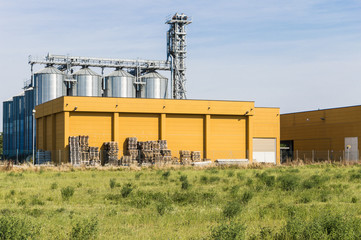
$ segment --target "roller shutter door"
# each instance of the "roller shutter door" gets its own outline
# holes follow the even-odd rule
[[[253,141],[253,158],[254,162],[274,163],[275,165],[276,161],[276,139],[274,138],[254,138]]]

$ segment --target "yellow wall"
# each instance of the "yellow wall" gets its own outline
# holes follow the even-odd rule
[[[201,151],[201,157],[203,157],[203,152],[204,148],[203,143],[204,142],[203,133],[204,132],[203,127],[204,118],[200,115],[184,115],[170,114],[166,116],[166,133],[165,138],[168,143],[168,147],[172,152],[172,156],[179,156],[179,151],[182,150],[197,151]]]
[[[210,127],[210,142],[209,149],[211,159],[217,158],[224,159],[245,159],[247,154],[246,155],[247,146],[246,142],[247,138],[246,129],[246,117],[242,116],[211,116]]]
[[[37,149],[50,150],[54,149],[64,151],[64,155],[58,157],[57,160],[68,162],[68,136],[89,135],[90,146],[101,147],[105,141],[118,141],[121,154],[126,149],[124,144],[127,137],[137,137],[140,141],[164,139],[168,141],[168,147],[172,152],[173,156],[179,157],[179,150],[201,151],[202,157],[214,160],[222,158],[248,158],[252,160],[252,145],[253,137],[276,138],[279,146],[279,108],[255,108],[253,102],[220,101],[188,100],[149,99],[109,98],[93,97],[62,97],[40,105],[36,107],[37,131]],[[277,153],[277,162],[279,162],[279,153]]]
[[[120,147],[120,151],[125,151],[126,149],[125,142],[128,137],[137,137],[138,141],[142,141],[159,140],[159,114],[145,114],[125,113],[121,113],[118,118],[119,125],[118,134],[118,138],[115,139],[115,141],[118,141]]]
[[[109,113],[98,113],[76,112],[71,112],[69,115],[69,136],[87,135],[91,136],[89,139],[89,146],[96,146],[101,147],[105,141],[106,142],[112,141],[112,115]]]
[[[340,151],[344,150],[344,137],[359,137],[359,145],[361,138],[361,106],[356,106],[354,107],[350,107],[330,109],[314,111],[286,114],[281,115],[281,140],[294,140],[294,150],[304,150],[308,151],[315,150],[320,150],[325,151],[329,150]]]

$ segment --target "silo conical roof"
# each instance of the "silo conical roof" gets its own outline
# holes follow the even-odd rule
[[[130,77],[134,78],[134,76],[127,72],[123,70],[119,69],[117,70],[116,70],[112,72],[108,75],[106,76],[109,77]]]
[[[155,72],[151,72],[146,74],[140,77],[143,78],[153,78],[168,79],[157,72],[153,71]]]
[[[63,72],[62,72],[56,68],[52,66],[48,66],[50,67],[47,67],[35,73],[36,74],[63,74]]]
[[[97,76],[101,77],[101,75],[88,68],[81,68],[81,69],[73,74],[74,75],[86,75]]]

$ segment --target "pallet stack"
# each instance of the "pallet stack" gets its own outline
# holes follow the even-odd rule
[[[100,165],[100,158],[99,147],[89,147],[89,164],[92,165]]]
[[[84,135],[80,135],[79,138],[79,145],[81,160],[80,158],[80,163],[82,164],[89,165],[89,136]]]
[[[130,164],[136,161],[138,161],[138,158],[139,152],[137,148],[138,148],[138,141],[136,137],[131,137],[127,139],[127,156],[130,156],[129,163],[126,164]]]
[[[191,151],[185,150],[181,150],[179,151],[180,157],[180,162],[185,165],[188,164],[190,164],[192,160],[191,159]]]
[[[118,156],[119,151],[118,142],[113,142],[113,141],[111,142],[106,142],[104,143],[104,147],[105,155],[104,164],[117,165],[119,165],[119,161]]]
[[[80,136],[70,136],[69,139],[69,146],[70,160],[71,164],[75,165],[79,165],[81,160],[80,150],[79,137]]]
[[[201,160],[201,152],[199,151],[192,151],[191,154],[191,158],[192,162],[200,162]]]

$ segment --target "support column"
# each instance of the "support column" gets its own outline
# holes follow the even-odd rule
[[[204,154],[203,158],[210,159],[211,155],[209,146],[210,134],[210,115],[208,114],[204,116]]]
[[[120,144],[119,141],[119,114],[118,112],[114,112],[112,118],[112,141],[118,142],[118,144]],[[119,158],[120,157],[119,154],[120,153],[121,156],[125,154],[123,152],[119,152],[117,158],[118,157]]]
[[[69,161],[69,133],[70,135],[69,127],[69,123],[70,121],[69,114],[70,116],[69,112],[64,112],[63,115],[63,119],[64,123],[63,128],[64,126],[64,133],[63,138],[64,145],[62,151],[63,149],[63,156],[65,157],[62,157],[63,161],[61,162],[68,163]]]
[[[253,126],[254,116],[247,116],[247,120],[246,118],[247,124],[246,136],[247,148],[247,157],[249,161],[249,163],[252,163],[253,161],[253,134],[254,130]]]
[[[166,140],[166,115],[167,114],[164,113],[160,114],[159,123],[159,139],[162,140]]]

